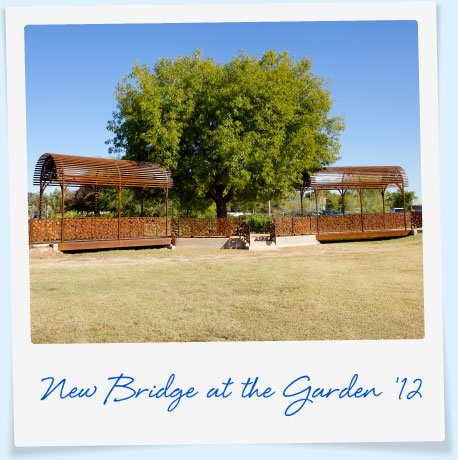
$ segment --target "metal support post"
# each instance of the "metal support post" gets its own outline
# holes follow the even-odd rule
[[[121,234],[121,222],[122,202],[122,188],[120,185],[118,188],[117,186],[118,196],[118,240],[120,240]]]
[[[62,180],[61,191],[61,242],[65,241],[64,240],[64,202],[65,186],[63,181]]]
[[[402,190],[403,204],[404,222],[405,230],[407,230],[406,210],[406,208],[405,191],[404,186],[402,186]]]
[[[315,194],[315,201],[316,207],[317,225],[317,234],[319,234],[319,220],[318,203],[318,190],[316,189],[314,190]]]
[[[144,211],[144,187],[142,187],[141,190],[141,209],[140,216],[143,217]]]
[[[169,236],[168,233],[169,233],[168,230],[168,188],[165,188],[166,206],[166,234],[167,238]]]
[[[39,203],[39,217],[41,220],[42,216],[42,206],[43,196],[44,188],[41,184],[40,186],[40,190]]]
[[[364,232],[364,224],[363,207],[363,190],[361,189],[359,189],[360,199],[360,207],[361,225],[361,231]]]
[[[94,196],[94,216],[97,217],[98,215],[98,187],[99,186],[95,185]]]

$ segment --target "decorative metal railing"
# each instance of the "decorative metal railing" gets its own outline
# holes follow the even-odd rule
[[[310,216],[273,218],[270,227],[270,236],[274,242],[277,236],[301,235],[321,233],[348,232],[355,232],[377,230],[397,229],[408,228],[420,228],[422,225],[422,220],[421,211],[407,212],[404,220],[404,213],[388,213],[364,214],[362,221],[360,214]]]
[[[169,218],[167,223],[165,217],[140,217],[102,218],[90,217],[92,218],[64,218],[62,227],[62,219],[57,218],[51,219],[29,219],[29,243],[39,243],[78,240],[95,240],[132,239],[164,237],[220,237],[239,236],[249,244],[250,240],[250,229],[248,225],[238,218],[223,219],[211,218]]]
[[[239,227],[239,219],[228,219],[206,218],[172,218],[172,235],[176,237],[201,237],[224,236],[228,236],[235,235]]]
[[[153,218],[143,217],[133,218],[127,217],[119,219],[117,218],[63,218],[63,235],[62,232],[62,219],[57,218],[51,219],[29,219],[29,243],[52,242],[74,240],[110,240],[120,238],[146,238],[166,236],[166,219],[163,217]]]
[[[412,228],[422,228],[422,211],[411,211],[411,224]]]
[[[62,227],[62,219],[29,219],[29,244],[64,241],[81,240],[98,240],[131,239],[166,237],[221,237],[238,236],[250,245],[250,226],[238,218],[169,218],[167,222],[165,217],[140,217],[102,218],[92,217],[90,218],[64,218]],[[320,233],[351,232],[394,229],[411,228],[422,228],[422,212],[418,211],[406,212],[406,222],[404,222],[404,213],[368,214],[363,215],[363,221],[360,214],[321,216],[285,217],[272,219],[270,226],[270,237],[273,242],[278,236],[303,235]]]
[[[250,226],[245,222],[241,220],[239,220],[239,224],[238,235],[239,236],[248,244],[248,247],[250,244]]]
[[[250,226],[238,218],[172,218],[172,237],[222,237],[239,236],[249,244],[250,242]]]
[[[29,219],[29,243],[53,242],[61,240],[61,219]]]

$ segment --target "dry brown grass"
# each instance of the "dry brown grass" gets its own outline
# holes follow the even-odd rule
[[[326,244],[301,248],[288,248],[265,252],[178,249],[173,251],[165,249],[104,251],[95,253],[62,255],[48,252],[31,254],[31,300],[32,342],[37,343],[232,341],[382,339],[422,338],[424,334],[422,256],[422,239],[421,235],[392,240]]]

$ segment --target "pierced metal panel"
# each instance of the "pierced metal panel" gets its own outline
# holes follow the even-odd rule
[[[122,239],[138,239],[170,236],[181,237],[218,237],[241,236],[249,245],[250,235],[250,227],[240,219],[174,218],[168,218],[168,236],[167,234],[166,217],[140,217],[102,218],[92,217],[88,218],[63,218],[63,241],[107,240]],[[62,218],[52,219],[29,219],[29,239],[30,243],[61,241],[61,228]]]
[[[172,230],[172,235],[176,237],[223,237],[236,236],[247,231],[245,227],[241,231],[241,221],[237,218],[173,218],[171,226]]]
[[[412,228],[422,228],[422,211],[411,211],[411,222]]]
[[[270,232],[272,241],[278,236],[282,236],[308,234],[318,234],[317,221],[319,226],[319,233],[347,233],[362,232],[361,214],[348,214],[343,215],[318,216],[318,220],[316,216],[273,218]],[[397,229],[410,228],[415,228],[414,225],[421,225],[421,216],[411,217],[411,212],[406,212],[406,220],[404,223],[404,213],[385,213],[363,214],[364,231]]]
[[[50,242],[59,241],[61,238],[61,219],[29,219],[29,240],[30,244],[35,243]]]

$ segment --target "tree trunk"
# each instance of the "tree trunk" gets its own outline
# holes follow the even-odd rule
[[[230,190],[225,196],[223,194],[225,187],[223,186],[217,186],[216,191],[210,190],[207,195],[215,201],[217,210],[217,218],[227,218],[227,206],[233,198],[233,192]]]
[[[227,204],[224,200],[220,198],[221,199],[215,199],[216,206],[217,210],[217,218],[227,218]]]

